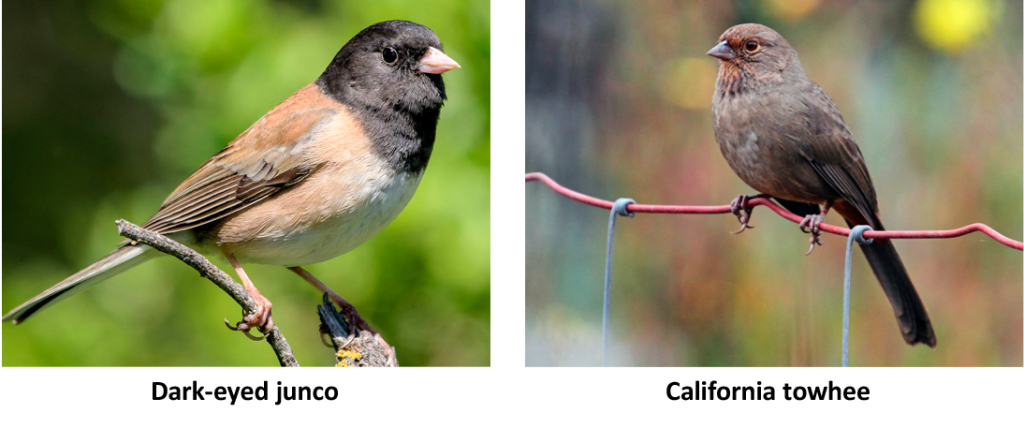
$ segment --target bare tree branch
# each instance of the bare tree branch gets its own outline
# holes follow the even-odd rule
[[[236,282],[227,274],[196,251],[161,234],[144,229],[125,220],[121,219],[116,222],[119,234],[135,242],[147,245],[161,252],[174,256],[199,272],[201,276],[209,279],[235,300],[242,307],[246,313],[256,313],[257,305],[254,299],[246,292],[244,287]],[[275,326],[266,333],[266,341],[272,347],[282,367],[299,367],[290,347],[282,333]]]
[[[324,293],[322,305],[317,305],[321,321],[321,334],[328,334],[335,349],[338,367],[398,367],[398,362],[393,350],[389,352],[377,341],[373,334],[367,331],[359,331],[357,335],[353,333],[353,329],[340,312],[337,311],[328,294]]]

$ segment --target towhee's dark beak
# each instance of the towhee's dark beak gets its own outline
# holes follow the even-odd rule
[[[717,45],[713,48],[707,52],[707,55],[717,58],[724,61],[727,60],[731,60],[736,58],[735,54],[726,41],[723,41]]]

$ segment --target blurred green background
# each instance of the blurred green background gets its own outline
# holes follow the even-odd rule
[[[542,171],[572,189],[607,199],[629,197],[650,204],[725,205],[737,195],[754,193],[728,168],[713,138],[710,109],[718,61],[705,55],[729,26],[757,21],[778,30],[798,51],[805,70],[836,101],[868,162],[886,226],[893,229],[947,229],[982,221],[1018,241],[1022,236],[1022,2],[954,0],[874,1],[782,0],[760,1],[557,1],[527,2],[527,171]],[[753,229],[734,237],[738,224],[731,215],[643,215],[618,221],[613,269],[610,364],[656,366],[834,366],[840,364],[844,238],[824,234],[824,245],[805,258],[808,236],[763,207],[753,213]],[[891,309],[862,255],[854,255],[851,326],[851,364],[862,366],[1022,366],[1022,254],[979,234],[949,240],[900,240],[896,244],[937,329],[938,348],[908,347],[901,338]],[[564,199],[537,182],[526,184],[527,260],[527,364],[532,365],[599,365],[604,249],[608,212]],[[826,222],[843,223],[834,213]]]
[[[449,99],[442,111],[436,146],[426,176],[405,212],[380,235],[348,255],[307,268],[348,299],[397,350],[401,365],[489,366],[490,339],[489,244],[489,3],[466,1],[414,1],[70,0],[5,3],[3,13],[3,306],[4,312],[111,251],[119,241],[113,221],[120,218],[143,223],[180,181],[279,102],[318,77],[342,45],[363,28],[383,20],[406,19],[432,27],[461,68],[444,75]],[[269,347],[224,328],[221,319],[239,320],[240,309],[228,296],[180,262],[169,257],[152,261],[45,311],[22,326],[3,325],[3,365],[140,366],[269,366],[278,364]],[[302,365],[334,365],[332,351],[320,343],[316,310],[320,294],[294,274],[278,266],[246,266],[249,275],[274,305],[274,317]]]

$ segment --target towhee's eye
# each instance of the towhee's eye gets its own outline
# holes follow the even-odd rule
[[[759,48],[759,43],[754,40],[750,40],[752,41],[747,41],[745,44],[745,49],[749,52],[754,52],[758,50]]]
[[[383,49],[382,54],[383,58],[386,63],[391,64],[397,60],[398,54],[394,48],[388,47]]]

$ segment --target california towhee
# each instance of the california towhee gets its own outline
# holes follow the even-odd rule
[[[800,228],[810,227],[812,247],[818,242],[819,225],[831,207],[842,216],[851,227],[865,224],[876,230],[884,230],[879,218],[876,194],[862,155],[836,106],[823,89],[809,79],[802,68],[796,52],[781,35],[769,28],[758,24],[743,24],[727,29],[707,55],[720,59],[713,105],[714,135],[727,162],[743,181],[766,196],[774,198],[785,208],[805,218]],[[920,342],[935,348],[936,338],[927,313],[891,241],[875,238],[873,243],[860,245],[893,308],[905,341],[912,345]],[[732,205],[745,229],[749,216],[745,201],[750,197],[740,196]]]

